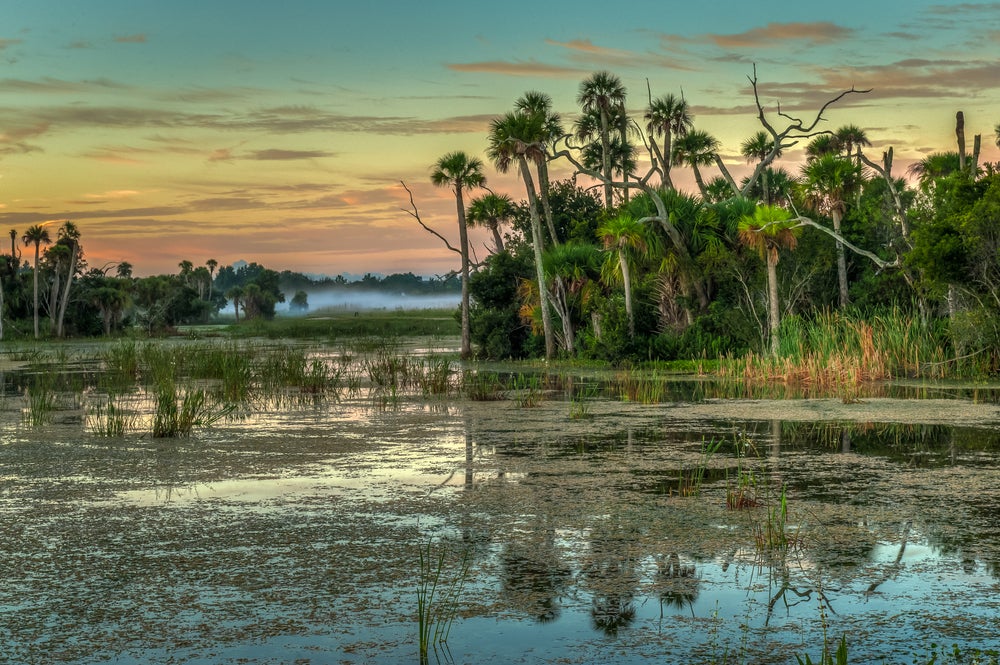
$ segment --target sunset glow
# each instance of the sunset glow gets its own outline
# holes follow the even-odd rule
[[[964,111],[968,136],[982,134],[982,161],[999,161],[993,128],[1000,122],[1000,3],[909,0],[828,3],[718,2],[711,5],[641,2],[612,7],[592,2],[472,4],[381,2],[353,3],[291,0],[287,3],[218,1],[155,3],[38,1],[5,3],[0,38],[0,216],[4,234],[55,219],[76,222],[90,266],[128,260],[138,275],[176,272],[180,260],[255,261],[277,270],[323,273],[406,272],[441,274],[457,268],[459,258],[413,221],[401,180],[412,190],[424,222],[456,239],[454,198],[429,182],[430,165],[444,153],[460,149],[484,159],[488,122],[528,89],[547,92],[567,124],[574,118],[579,81],[598,69],[613,71],[629,87],[629,112],[640,122],[648,94],[683,93],[695,113],[695,125],[721,139],[724,158],[738,178],[746,169],[738,144],[758,128],[748,77],[756,63],[762,101],[770,111],[810,118],[823,103],[851,86],[873,92],[848,96],[828,111],[826,127],[859,124],[873,142],[873,156],[893,146],[896,176],[929,152],[954,149],[955,111]],[[512,175],[500,176],[487,166],[488,184],[519,199],[524,195]],[[779,163],[793,171],[803,155],[793,149]],[[478,230],[472,237],[481,253],[488,238]],[[570,175],[565,164],[555,164],[553,177]],[[694,187],[682,169],[677,184]]]

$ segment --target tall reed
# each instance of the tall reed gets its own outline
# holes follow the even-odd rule
[[[458,601],[469,575],[471,556],[468,549],[464,550],[454,570],[449,570],[448,549],[443,546],[435,556],[432,551],[431,542],[419,548],[419,579],[416,592],[419,654],[421,664],[429,663],[429,648],[447,642],[452,625],[458,613]]]

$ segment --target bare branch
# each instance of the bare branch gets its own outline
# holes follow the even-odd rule
[[[412,217],[427,231],[440,239],[448,249],[457,253],[461,254],[460,250],[452,246],[446,238],[436,231],[425,224],[421,219],[411,191],[401,179],[400,183],[408,194],[412,210],[401,209]]]

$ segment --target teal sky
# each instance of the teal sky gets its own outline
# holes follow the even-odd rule
[[[0,217],[8,230],[50,220],[75,220],[91,267],[127,259],[139,274],[175,272],[180,260],[257,261],[274,268],[330,273],[396,272],[443,273],[457,267],[457,257],[406,215],[408,201],[399,180],[412,187],[423,218],[448,236],[457,237],[450,193],[430,186],[429,167],[441,154],[458,149],[483,157],[489,118],[510,109],[515,98],[530,89],[549,93],[566,122],[573,121],[578,83],[595,70],[611,70],[627,84],[633,116],[641,120],[648,84],[654,96],[682,92],[695,111],[695,124],[721,139],[725,161],[737,172],[745,168],[738,144],[758,128],[747,78],[755,63],[765,108],[810,119],[824,102],[852,86],[873,92],[847,97],[827,112],[827,128],[856,123],[867,131],[875,157],[892,145],[898,174],[930,151],[954,149],[954,112],[965,111],[968,135],[983,134],[983,161],[1000,160],[992,129],[1000,122],[1000,2],[850,1],[827,4],[773,2],[619,3],[573,2],[429,2],[177,2],[0,1]],[[491,186],[522,196],[515,182],[486,167]],[[781,163],[794,172],[802,155],[793,149]]]

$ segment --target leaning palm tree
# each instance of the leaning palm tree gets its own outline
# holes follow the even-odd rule
[[[499,227],[512,219],[515,211],[515,205],[511,197],[505,194],[490,193],[477,197],[470,202],[466,215],[467,223],[471,226],[481,226],[491,231],[494,241],[496,253],[505,252],[505,250]]]
[[[779,249],[794,249],[797,243],[795,224],[788,210],[777,206],[763,205],[757,207],[752,215],[745,215],[738,224],[738,236],[741,243],[757,251],[766,262],[767,270],[770,349],[775,356],[778,351],[780,319],[780,311],[778,297],[778,287],[776,267],[779,259]]]
[[[697,185],[702,196],[706,196],[706,187],[698,166],[705,166],[714,163],[716,153],[720,146],[719,141],[708,133],[700,130],[692,130],[685,135],[677,138],[673,146],[673,155],[676,160],[687,164],[692,168]]]
[[[535,91],[528,91],[515,101],[515,108],[517,112],[528,115],[538,115],[542,117],[544,139],[543,144],[543,154],[534,160],[537,173],[540,198],[546,223],[553,246],[559,244],[559,239],[556,232],[549,197],[550,186],[547,165],[549,157],[547,152],[564,133],[560,116],[553,111],[553,103],[551,97],[547,94]]]
[[[661,184],[666,187],[674,189],[670,176],[670,172],[673,162],[672,139],[685,135],[694,128],[693,117],[685,100],[672,94],[667,95],[651,100],[644,115],[647,122],[646,128],[651,140],[651,144],[654,150],[658,155],[661,166]],[[655,143],[655,137],[662,137],[662,151]]]
[[[507,173],[516,162],[525,186],[531,223],[531,242],[533,249],[546,352],[546,360],[555,356],[555,342],[547,293],[545,287],[544,269],[542,260],[543,242],[538,200],[531,173],[529,162],[545,158],[545,143],[548,139],[545,118],[540,114],[529,114],[509,112],[492,120],[487,153],[499,173]]]
[[[646,253],[650,245],[651,236],[644,224],[626,213],[618,215],[603,222],[597,229],[597,234],[606,249],[616,251],[617,267],[608,269],[607,273],[617,275],[622,281],[624,289],[626,312],[630,337],[635,335],[635,326],[630,265],[634,254]]]
[[[600,119],[600,137],[603,154],[603,166],[601,171],[604,181],[605,207],[610,210],[612,206],[612,193],[610,141],[612,115],[616,109],[625,109],[626,90],[620,79],[615,75],[605,71],[595,73],[581,83],[577,99],[584,112],[598,111]]]
[[[79,242],[80,232],[74,223],[68,220],[63,223],[58,232],[59,242],[68,243],[71,248],[70,258],[66,283],[58,304],[57,337],[64,337],[64,318],[68,304],[70,291],[72,284],[77,262],[80,252]]]
[[[772,137],[767,132],[760,130],[741,144],[741,153],[748,164],[759,163],[769,158],[774,159],[779,157],[783,154],[780,145],[776,147]],[[765,205],[770,204],[768,182],[768,168],[759,169],[761,199]]]
[[[859,187],[862,175],[860,166],[846,158],[835,155],[826,155],[806,164],[802,169],[803,183],[807,202],[812,209],[831,216],[835,233],[839,236],[841,232],[841,223],[846,207],[847,196]],[[838,239],[836,245],[840,308],[846,307],[849,301],[845,250],[844,244]]]
[[[36,224],[28,228],[22,237],[22,242],[26,247],[34,243],[35,249],[34,265],[33,274],[33,301],[34,323],[34,335],[35,339],[39,339],[39,293],[38,289],[39,285],[38,278],[40,245],[43,244],[49,245],[51,241],[48,231],[44,226]]]
[[[461,264],[461,358],[468,359],[471,355],[471,340],[469,312],[470,308],[469,287],[469,251],[467,227],[463,194],[464,190],[484,186],[486,181],[481,159],[469,157],[465,152],[457,151],[442,156],[432,167],[431,180],[434,185],[452,188],[456,199],[460,242]]]

